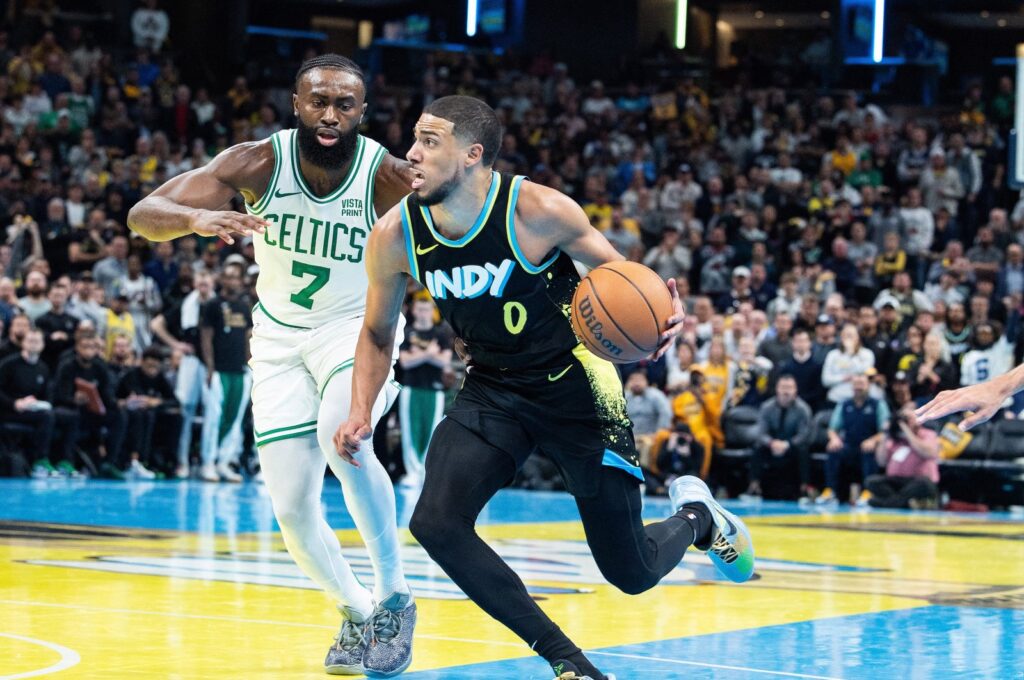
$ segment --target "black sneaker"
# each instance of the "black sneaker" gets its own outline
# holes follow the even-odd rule
[[[552,664],[552,669],[555,674],[554,680],[616,680],[615,676],[611,674],[607,675],[602,674],[596,677],[588,675],[584,675],[572,662],[565,660],[558,660]]]

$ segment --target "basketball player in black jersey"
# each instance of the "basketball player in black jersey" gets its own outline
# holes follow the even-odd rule
[[[571,199],[554,190],[491,170],[501,139],[501,126],[492,109],[475,98],[455,96],[438,99],[427,107],[415,128],[415,144],[407,155],[415,174],[412,193],[376,223],[367,246],[368,295],[366,315],[356,351],[351,412],[333,439],[340,454],[354,465],[361,440],[370,436],[370,409],[389,372],[393,339],[410,275],[425,285],[470,354],[468,375],[459,395],[434,433],[426,459],[424,486],[409,528],[428,553],[475,603],[522,638],[551,664],[559,678],[606,678],[532,600],[521,580],[476,533],[473,526],[482,507],[504,486],[535,447],[554,460],[578,506],[589,546],[603,575],[622,591],[635,594],[648,590],[679,563],[690,544],[705,550],[726,577],[739,582],[749,578],[753,569],[753,547],[743,523],[716,503],[701,480],[685,476],[672,487],[673,516],[645,527],[641,520],[640,471],[621,384],[614,366],[588,352],[576,339],[566,313],[579,280],[572,259],[591,267],[622,258]],[[659,355],[681,330],[683,310],[671,280],[674,309]]]

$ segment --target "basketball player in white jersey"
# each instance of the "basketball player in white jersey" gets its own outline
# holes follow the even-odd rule
[[[259,273],[252,343],[254,429],[264,478],[285,543],[296,563],[335,600],[344,621],[324,663],[330,674],[396,675],[409,666],[416,609],[401,567],[393,486],[368,441],[359,469],[344,463],[336,454],[331,438],[349,411],[354,351],[365,310],[367,279],[364,263],[366,241],[374,221],[411,190],[407,164],[389,155],[382,146],[356,132],[366,107],[363,73],[353,61],[330,53],[304,62],[297,73],[293,101],[298,128],[275,133],[270,139],[231,146],[205,166],[168,181],[130,211],[129,227],[152,241],[164,241],[193,233],[234,243],[234,235],[253,235]],[[338,539],[321,514],[320,501],[325,459],[341,483],[348,509],[368,549],[376,578],[372,593],[361,584],[342,555]],[[374,421],[384,413],[397,395],[397,385],[390,380],[373,407]],[[245,200],[247,215],[225,209],[239,192]]]

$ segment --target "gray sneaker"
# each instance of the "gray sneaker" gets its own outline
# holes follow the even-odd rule
[[[326,674],[335,675],[359,675],[364,673],[363,658],[369,639],[368,619],[349,607],[338,607],[343,619],[340,631],[328,652],[324,662]]]
[[[392,677],[405,671],[411,663],[413,636],[417,615],[417,607],[410,593],[394,593],[378,604],[368,623],[368,632],[372,637],[363,658],[363,663],[367,677]]]

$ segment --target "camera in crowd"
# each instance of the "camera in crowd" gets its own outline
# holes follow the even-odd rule
[[[895,439],[906,439],[906,436],[900,426],[909,422],[906,414],[899,412],[890,420],[889,437]]]

